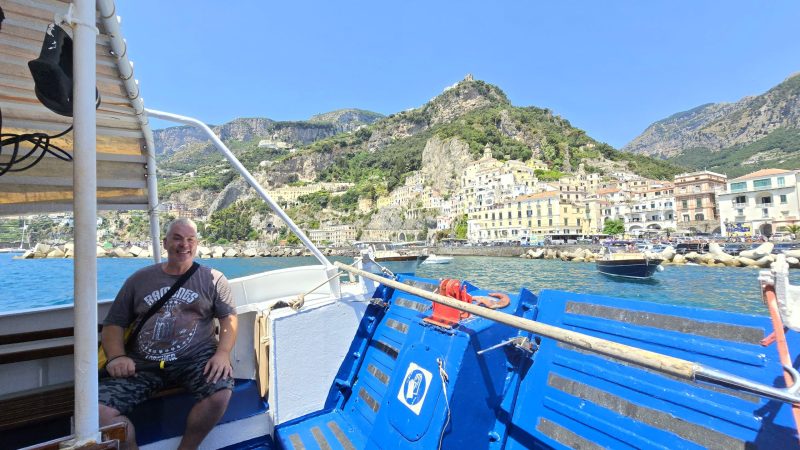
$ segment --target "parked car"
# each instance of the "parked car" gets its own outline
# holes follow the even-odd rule
[[[777,232],[770,237],[770,240],[774,242],[791,241],[795,238],[794,237],[791,233]]]
[[[734,256],[738,256],[741,252],[749,249],[748,245],[741,243],[727,243],[723,245],[722,250],[725,253]]]
[[[653,253],[659,253],[664,251],[665,250],[667,246],[662,244],[654,244],[647,250]]]
[[[790,250],[796,250],[800,249],[800,242],[779,242],[774,245],[772,252],[774,254],[780,254]]]
[[[683,255],[692,252],[700,253],[704,253],[708,252],[708,243],[702,242],[684,242],[677,245],[675,249],[676,253]]]

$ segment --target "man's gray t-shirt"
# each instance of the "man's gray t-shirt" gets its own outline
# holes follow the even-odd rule
[[[217,345],[214,330],[213,318],[223,318],[234,313],[234,305],[228,281],[220,271],[201,265],[197,270],[159,311],[149,318],[140,331],[135,343],[126,346],[129,355],[143,360],[164,361],[184,360]],[[138,270],[125,281],[104,321],[103,325],[117,325],[125,328],[148,311],[151,305],[160,299],[181,276],[166,274],[160,263]]]

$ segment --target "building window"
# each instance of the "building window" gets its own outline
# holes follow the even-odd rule
[[[767,197],[763,197],[760,199],[760,203],[763,205],[770,205],[772,204],[772,200],[771,196],[765,196]]]
[[[787,195],[783,194],[781,194],[780,197],[780,203],[783,204],[787,204]]]
[[[688,214],[684,214],[683,217],[683,221],[685,222],[689,222],[690,220],[690,216]]]
[[[784,187],[785,185],[785,181],[784,177],[778,177],[777,179],[777,183],[778,187]]]
[[[537,219],[537,227],[541,227],[541,220],[539,219]]]
[[[696,207],[702,207],[702,198],[697,198],[696,201]]]
[[[746,190],[747,186],[747,182],[739,182],[735,183],[731,183],[730,188],[731,192],[740,192]]]
[[[764,188],[768,188],[771,187],[771,179],[763,179],[759,180],[754,180],[753,183],[754,189]]]
[[[768,218],[769,216],[769,212],[768,208],[762,208],[762,218]]]
[[[552,228],[553,222],[552,217],[550,220],[549,218],[549,226],[551,226]]]
[[[744,196],[736,196],[734,200],[734,204],[746,204],[746,197]]]
[[[704,219],[704,215],[701,213],[697,214],[695,214],[695,220],[698,221],[703,221]]]
[[[682,207],[684,208],[688,208],[688,200],[682,200]]]
[[[582,219],[578,218],[576,220],[576,225],[579,226],[581,225],[580,220]]]

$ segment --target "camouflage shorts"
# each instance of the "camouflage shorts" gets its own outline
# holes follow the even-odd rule
[[[127,414],[136,406],[148,399],[152,394],[166,386],[182,386],[198,400],[202,400],[223,389],[233,389],[234,383],[233,378],[221,379],[214,383],[207,382],[203,372],[206,364],[216,350],[212,349],[192,358],[185,363],[181,362],[167,363],[164,369],[153,367],[140,368],[142,361],[137,361],[137,368],[135,376],[126,378],[102,378],[99,383],[99,403],[116,409],[123,415]]]

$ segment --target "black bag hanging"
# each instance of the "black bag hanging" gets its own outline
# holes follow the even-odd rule
[[[35,84],[35,94],[42,104],[52,111],[60,115],[72,117],[73,113],[73,44],[71,38],[61,26],[54,24],[50,24],[46,31],[39,57],[28,62],[30,71]],[[100,95],[96,88],[96,106],[100,105]]]

